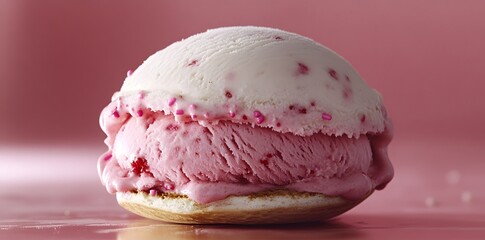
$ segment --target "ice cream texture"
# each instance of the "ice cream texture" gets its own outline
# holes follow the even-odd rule
[[[167,192],[185,195],[199,203],[207,203],[219,200],[231,195],[245,195],[262,191],[282,189],[319,193],[351,199],[359,199],[376,189],[382,189],[393,177],[393,169],[387,155],[387,147],[392,137],[392,125],[383,105],[381,96],[367,85],[349,63],[329,49],[305,37],[276,29],[257,27],[228,27],[210,30],[175,43],[149,57],[137,70],[129,72],[120,91],[114,94],[112,101],[101,113],[100,124],[107,137],[105,142],[110,149],[98,159],[98,170],[103,183],[109,192],[144,191],[153,194]]]

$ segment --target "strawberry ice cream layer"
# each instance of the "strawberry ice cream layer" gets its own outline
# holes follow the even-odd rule
[[[286,189],[295,191],[320,193],[330,196],[338,196],[348,199],[359,199],[376,189],[382,188],[392,179],[393,171],[387,155],[387,145],[391,138],[391,132],[389,128],[382,134],[363,134],[358,137],[350,138],[346,136],[331,136],[321,133],[316,133],[309,136],[300,136],[290,133],[282,133],[266,128],[243,123],[235,123],[228,121],[220,121],[216,123],[201,124],[196,121],[176,121],[173,115],[166,115],[161,112],[150,112],[146,111],[136,115],[115,113],[117,120],[106,127],[107,141],[110,150],[99,159],[98,169],[104,185],[110,193],[131,191],[144,191],[153,194],[167,192],[182,194],[199,203],[207,203],[219,200],[231,195],[244,195],[267,190]]]

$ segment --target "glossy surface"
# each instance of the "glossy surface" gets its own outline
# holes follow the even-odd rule
[[[362,204],[349,212],[329,222],[274,226],[238,226],[216,225],[211,226],[177,225],[144,219],[133,215],[118,207],[113,196],[108,195],[96,176],[96,158],[104,150],[95,148],[37,147],[0,147],[0,232],[0,239],[228,239],[280,239],[284,238],[319,239],[327,238],[336,239],[399,239],[485,239],[485,191],[482,185],[485,181],[484,143],[478,140],[468,139],[449,141],[438,139],[409,138],[396,140],[391,146],[391,158],[396,167],[396,177],[384,191],[377,192]]]

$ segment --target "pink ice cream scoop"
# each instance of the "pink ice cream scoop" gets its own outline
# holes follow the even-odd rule
[[[276,29],[257,27],[230,27],[210,30],[175,43],[149,57],[137,70],[129,73],[120,91],[113,96],[112,101],[101,113],[100,124],[107,136],[106,143],[110,150],[98,159],[99,174],[109,193],[116,193],[119,204],[132,212],[149,218],[180,223],[240,223],[244,224],[301,222],[331,218],[348,210],[366,198],[376,189],[383,189],[393,176],[393,169],[387,155],[387,147],[392,137],[392,125],[378,93],[367,85],[349,63],[327,48],[305,37]]]

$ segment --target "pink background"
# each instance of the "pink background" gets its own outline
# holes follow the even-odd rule
[[[334,0],[330,1],[308,0],[192,0],[169,1],[155,0],[0,0],[0,210],[0,239],[56,239],[71,239],[82,236],[87,239],[115,238],[138,239],[139,234],[150,232],[154,237],[172,234],[197,238],[203,233],[218,239],[244,232],[248,238],[280,239],[284,236],[319,239],[324,236],[345,238],[349,236],[341,233],[358,232],[349,238],[371,239],[382,238],[481,239],[485,236],[485,105],[485,0]],[[374,193],[368,200],[330,224],[276,228],[250,228],[212,227],[170,226],[138,218],[118,207],[113,196],[107,194],[97,178],[96,159],[107,148],[102,144],[105,137],[98,125],[99,112],[109,103],[112,94],[120,88],[128,69],[134,69],[151,54],[173,42],[210,28],[233,25],[259,25],[279,28],[307,36],[333,49],[351,62],[371,86],[381,91],[397,132],[388,152],[396,170],[395,177],[385,190]]]
[[[260,25],[280,28],[307,36],[337,51],[353,64],[369,84],[381,92],[396,126],[397,137],[408,135],[428,135],[446,138],[465,137],[479,137],[485,135],[485,94],[485,1],[420,0],[326,1],[279,1],[239,0],[230,2],[219,0],[189,1],[145,1],[143,5],[136,1],[121,1],[1,0],[0,8],[0,143],[78,142],[101,143],[104,136],[98,126],[98,113],[109,101],[112,93],[120,88],[127,70],[135,68],[149,55],[173,42],[209,28],[236,25]]]

